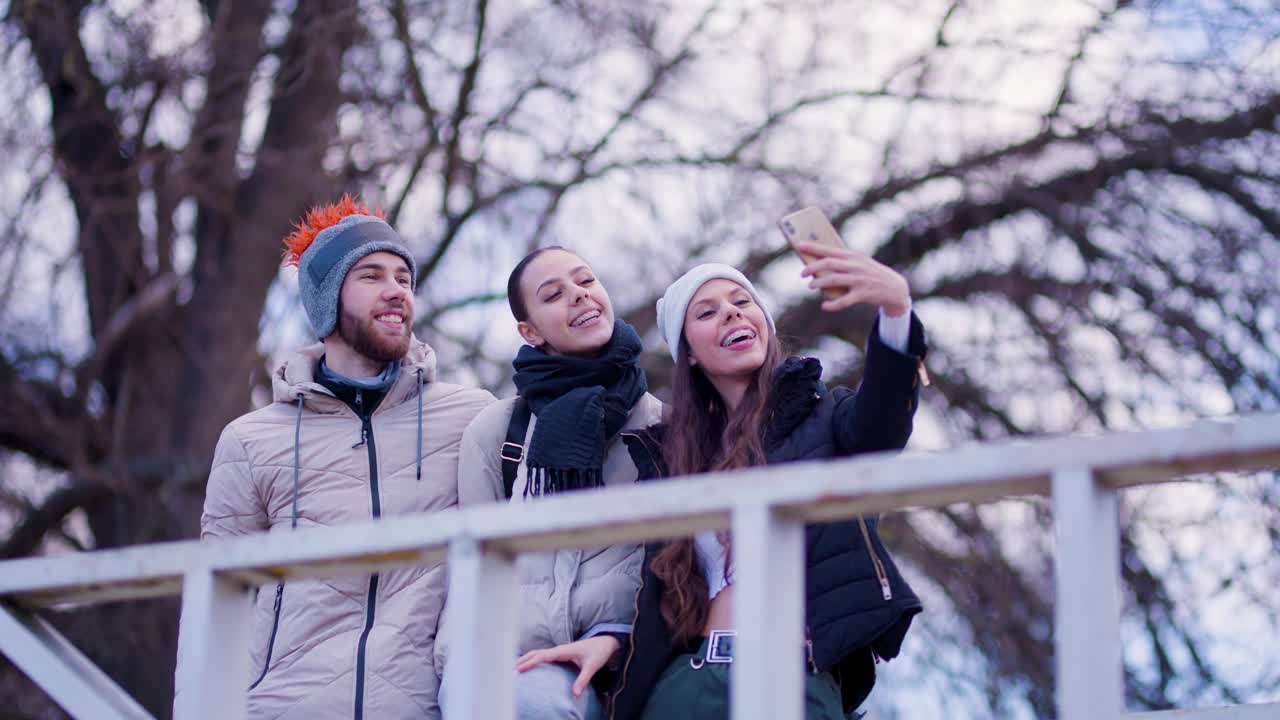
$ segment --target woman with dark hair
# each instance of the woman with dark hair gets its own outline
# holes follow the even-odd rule
[[[814,288],[844,288],[843,294],[822,304],[830,312],[862,302],[881,308],[868,343],[863,380],[858,390],[825,387],[818,359],[785,356],[772,320],[748,278],[727,265],[698,265],[673,283],[658,304],[659,327],[676,362],[667,422],[627,439],[642,480],[903,448],[910,435],[925,351],[922,326],[911,312],[906,282],[899,274],[868,257],[844,248],[805,243],[800,249],[819,258],[804,269]],[[692,538],[645,545],[641,587],[636,596],[637,616],[611,701],[615,720],[727,720],[733,636],[733,541],[728,532],[706,531]],[[874,682],[875,662],[895,657],[921,603],[903,579],[878,535],[876,518],[861,518],[806,527],[806,717],[810,720],[841,719],[863,702]]]
[[[609,295],[587,263],[580,256],[557,246],[530,253],[513,269],[508,282],[508,300],[524,344],[513,361],[518,396],[497,401],[481,412],[463,434],[459,462],[458,496],[461,507],[490,502],[528,503],[547,495],[633,483],[639,474],[620,435],[659,422],[662,406],[647,390],[645,374],[638,364],[642,341],[628,323],[615,319]],[[618,661],[619,642],[629,633],[634,613],[634,595],[639,583],[640,547],[631,544],[522,554],[516,564],[521,591],[517,675],[518,717],[524,720],[600,717],[601,697],[591,682],[609,688],[612,673],[598,671]],[[438,642],[437,666],[444,664],[446,644]]]

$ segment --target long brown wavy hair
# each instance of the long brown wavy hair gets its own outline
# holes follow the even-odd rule
[[[783,358],[783,349],[775,334],[771,332],[764,362],[755,375],[735,412],[730,414],[718,392],[699,368],[690,364],[688,342],[681,338],[672,380],[672,398],[669,405],[668,428],[663,444],[663,455],[668,473],[677,476],[747,467],[765,464],[763,436],[770,405],[773,373]],[[710,610],[709,585],[699,566],[692,537],[668,542],[654,557],[651,568],[664,585],[659,607],[663,618],[670,630],[676,647],[684,646],[703,634]],[[719,538],[726,547],[725,570],[727,576],[732,561],[731,543],[727,533],[719,533]]]

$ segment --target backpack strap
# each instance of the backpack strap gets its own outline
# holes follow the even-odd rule
[[[500,448],[500,455],[502,459],[502,472],[506,499],[512,498],[514,485],[519,465],[525,454],[524,442],[531,417],[531,410],[529,405],[523,397],[517,396],[504,442]]]

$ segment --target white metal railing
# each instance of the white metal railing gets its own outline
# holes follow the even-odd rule
[[[1203,421],[1175,430],[1045,438],[907,456],[882,455],[770,467],[539,500],[537,511],[504,505],[201,543],[191,541],[0,563],[0,649],[74,717],[148,718],[139,706],[34,613],[39,608],[182,593],[180,693],[175,711],[179,718],[243,718],[248,671],[248,622],[253,587],[278,581],[369,571],[448,560],[450,564],[451,675],[457,673],[446,717],[511,719],[514,711],[514,674],[492,671],[510,665],[515,652],[517,606],[513,562],[517,553],[678,536],[709,528],[733,528],[736,546],[736,642],[731,701],[734,720],[803,717],[803,524],[907,507],[937,507],[958,502],[985,503],[1016,495],[1045,495],[1051,499],[1056,529],[1056,626],[1057,702],[1061,720],[1112,720],[1123,716],[1161,720],[1259,720],[1280,717],[1280,703],[1127,715],[1124,711],[1119,624],[1118,489],[1205,472],[1280,467],[1280,414]]]

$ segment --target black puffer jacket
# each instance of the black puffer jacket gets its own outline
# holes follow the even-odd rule
[[[846,711],[860,705],[874,685],[876,660],[896,657],[914,615],[923,607],[899,572],[877,533],[878,519],[861,518],[806,528],[806,624],[812,640],[813,659],[819,670],[833,672],[839,682]],[[841,387],[829,391],[820,380],[821,366],[817,359],[791,357],[777,370],[774,380],[774,405],[764,443],[769,464],[852,455],[904,447],[911,433],[913,415],[918,403],[918,370],[926,351],[922,326],[914,316],[907,354],[899,353],[882,344],[876,327],[871,333],[862,385],[857,392]],[[649,565],[663,543],[648,543],[646,547],[641,587],[637,594],[637,615],[629,642],[622,648],[623,665],[615,680],[611,701],[611,720],[631,720],[640,716],[651,690],[673,653],[677,652],[658,607],[663,588]],[[625,436],[643,481],[664,476],[661,446],[665,428],[657,426]]]

